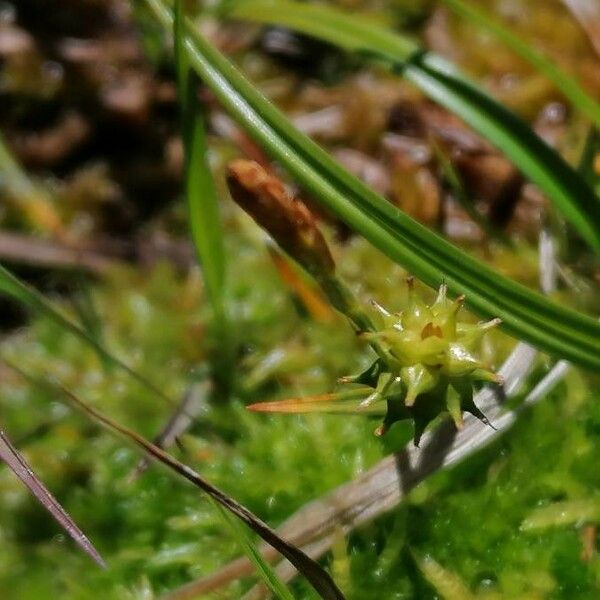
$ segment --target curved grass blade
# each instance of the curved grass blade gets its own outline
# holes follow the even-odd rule
[[[95,548],[69,515],[35,474],[20,453],[13,445],[5,433],[0,428],[0,459],[4,461],[8,467],[29,489],[38,501],[61,526],[83,551],[91,557],[99,566],[106,568],[106,564]]]
[[[102,347],[105,345],[104,324],[89,288],[86,283],[78,273],[76,276],[76,290],[71,299],[71,305],[78,318],[79,325],[87,333],[89,337],[95,341],[97,345]],[[112,366],[101,354],[100,357],[106,370],[109,370]]]
[[[600,203],[588,185],[566,161],[540,138],[513,113],[499,104],[458,71],[456,67],[441,57],[423,50],[410,39],[363,19],[359,19],[331,8],[283,0],[274,3],[267,0],[235,0],[225,5],[228,15],[257,22],[282,25],[340,46],[348,51],[361,52],[367,57],[379,61],[411,82],[429,97],[456,114],[509,157],[525,175],[540,187],[592,248],[600,255]]]
[[[184,39],[183,29],[184,23],[183,0],[177,0],[175,4],[174,33],[175,61],[176,65],[181,112],[182,136],[184,151],[184,163],[185,193],[187,201],[191,235],[202,270],[209,298],[211,302],[217,323],[223,327],[225,318],[224,299],[225,251],[224,253],[223,229],[220,217],[216,189],[208,159],[205,125],[202,111],[196,96],[195,76],[190,69],[187,55],[183,47]]]
[[[591,318],[557,304],[502,276],[415,221],[386,201],[345,170],[314,142],[302,134],[242,76],[240,72],[199,34],[191,21],[187,20],[185,47],[193,67],[226,108],[259,144],[275,157],[302,186],[333,213],[384,253],[432,287],[438,287],[445,280],[453,294],[466,294],[469,306],[484,318],[502,317],[504,329],[550,353],[589,368],[600,368],[600,324]],[[165,28],[170,29],[172,25],[171,13],[163,0],[145,0]]]
[[[216,508],[220,513],[223,519],[233,533],[240,546],[243,548],[244,552],[265,584],[273,593],[275,598],[279,600],[294,600],[293,596],[287,587],[280,579],[272,566],[265,560],[252,541],[247,532],[241,524],[232,518],[230,514],[220,505],[213,501]]]
[[[22,281],[0,264],[0,294],[4,294],[23,304],[33,311],[46,317],[53,321],[64,330],[72,334],[95,351],[106,364],[119,368],[144,388],[152,393],[168,404],[172,405],[171,399],[145,377],[137,372],[107,350],[104,346],[99,343],[95,337],[63,315],[58,309],[39,292]]]
[[[148,456],[157,460],[189,481],[204,492],[213,500],[248,526],[292,563],[306,578],[324,600],[344,600],[344,597],[326,571],[297,547],[282,538],[272,529],[242,505],[207,481],[196,472],[135,432],[113,421],[85,403],[64,387],[60,386],[61,391],[69,398],[71,402],[86,414],[110,430],[120,434],[143,450]]]
[[[534,48],[520,37],[514,34],[497,20],[476,7],[471,3],[466,3],[461,0],[440,0],[444,4],[458,15],[465,18],[494,35],[513,51],[526,61],[533,65],[536,69],[554,83],[559,91],[578,109],[590,119],[596,126],[600,128],[600,104],[585,91],[576,80],[559,68],[548,58]]]

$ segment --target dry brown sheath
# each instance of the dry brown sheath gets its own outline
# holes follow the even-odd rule
[[[351,291],[335,273],[335,264],[327,243],[317,226],[315,218],[307,207],[300,201],[291,197],[279,179],[271,174],[256,162],[239,158],[228,165],[228,183],[231,194],[236,203],[254,219],[258,225],[268,232],[281,248],[315,278],[331,304],[343,314],[347,316],[357,331],[370,331],[374,330],[371,320]]]
[[[335,267],[334,262],[326,242],[318,228],[314,217],[305,205],[288,194],[280,180],[268,172],[256,162],[239,158],[228,165],[227,181],[233,200],[271,235],[283,250],[296,260],[309,272],[314,275],[332,274]]]

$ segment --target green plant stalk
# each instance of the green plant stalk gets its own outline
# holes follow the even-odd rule
[[[231,335],[225,305],[225,286],[226,264],[224,241],[224,232],[219,211],[219,200],[210,164],[203,110],[197,97],[197,76],[190,68],[187,54],[184,48],[184,12],[182,0],[177,0],[175,5],[173,29],[175,58],[181,114],[181,128],[184,153],[184,184],[191,237],[202,272],[204,282],[213,315],[214,337],[219,341],[211,352],[211,362],[216,388],[224,397],[228,396],[231,385],[231,367],[233,352]]]
[[[306,272],[312,275],[333,307],[345,316],[355,328],[357,333],[376,332],[377,328],[370,316],[365,310],[361,302],[343,280],[335,271],[327,272],[323,270],[308,269],[300,262]],[[370,338],[367,342],[379,357],[388,362],[390,358],[389,352],[378,339]],[[296,260],[296,256],[291,257]]]
[[[287,587],[278,576],[274,568],[266,561],[258,550],[244,527],[234,519],[214,500],[210,498],[212,504],[219,512],[223,520],[231,530],[235,538],[247,557],[254,566],[257,573],[265,584],[271,591],[276,599],[281,600],[294,600],[293,596]]]
[[[454,66],[441,57],[422,49],[410,39],[387,29],[328,7],[288,1],[236,0],[225,3],[223,11],[226,15],[256,22],[283,25],[375,60],[404,77],[432,99],[456,114],[503,152],[534,182],[541,188],[595,251],[600,254],[600,204],[587,183],[551,148],[515,115],[487,95]]]
[[[359,300],[341,278],[335,272],[331,274],[323,273],[312,273],[316,280],[330,302],[338,311],[345,315],[350,322],[355,326],[357,333],[372,332],[376,332],[377,328]],[[367,341],[378,357],[389,363],[391,359],[389,352],[381,342],[375,338],[370,338]]]
[[[181,113],[182,135],[184,151],[184,167],[185,189],[192,240],[201,266],[206,287],[219,329],[225,329],[224,287],[225,267],[224,234],[219,212],[217,192],[208,160],[208,151],[203,114],[196,96],[193,73],[190,71],[188,57],[183,47],[184,39],[183,27],[184,23],[183,4],[181,0],[177,0],[175,7],[174,32],[175,48],[175,57]]]
[[[318,283],[331,305],[341,313],[346,316],[358,333],[376,332],[377,328],[359,300],[336,272],[336,265],[328,244],[319,228],[316,220],[310,211],[302,202],[295,200],[288,194],[280,180],[266,171],[263,167],[254,162],[241,159],[229,163],[227,181],[231,197],[261,228],[265,230],[284,252]],[[389,359],[389,354],[378,340],[373,339],[371,345],[378,355],[385,360]]]
[[[469,20],[478,26],[486,30],[496,37],[517,54],[532,65],[541,73],[547,77],[568,100],[594,123],[596,127],[600,127],[600,104],[585,91],[576,80],[559,68],[549,59],[491,16],[480,10],[470,3],[466,3],[461,0],[440,0],[444,4],[458,15]]]
[[[342,168],[321,148],[294,128],[289,121],[274,107],[218,52],[196,31],[192,22],[186,20],[187,37],[185,46],[193,67],[217,96],[223,105],[253,137],[278,159],[303,186],[335,214],[386,254],[432,287],[439,286],[444,280],[455,294],[465,294],[471,307],[482,316],[488,318],[501,317],[506,330],[552,354],[590,368],[600,368],[600,325],[593,319],[549,301],[519,284],[508,280],[430,231],[391,205]],[[145,0],[165,28],[170,29],[173,21],[169,9],[162,0]]]

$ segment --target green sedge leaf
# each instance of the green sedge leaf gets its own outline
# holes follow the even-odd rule
[[[600,163],[598,158],[600,155],[600,130],[592,127],[588,133],[579,163],[578,168],[580,174],[596,192],[600,199]]]
[[[600,254],[600,205],[592,189],[564,159],[542,140],[519,118],[494,100],[458,71],[456,67],[439,56],[423,50],[410,39],[362,18],[357,18],[331,8],[289,1],[249,0],[238,0],[225,4],[228,15],[257,22],[282,25],[340,46],[348,51],[361,52],[367,57],[379,61],[412,83],[426,95],[460,117],[474,129],[502,151],[550,198],[557,208],[596,252]]]
[[[501,317],[505,330],[551,354],[590,368],[600,368],[600,324],[591,318],[559,305],[504,277],[412,219],[381,197],[344,169],[318,145],[297,130],[285,116],[277,109],[220,53],[202,36],[188,18],[186,22],[186,47],[191,65],[236,120],[318,201],[384,253],[432,287],[438,287],[444,280],[455,295],[465,294],[470,307],[484,318]],[[163,0],[145,0],[166,29],[171,29],[173,16]]]
[[[554,83],[557,88],[573,105],[590,119],[596,126],[600,128],[600,104],[585,91],[576,80],[559,68],[548,58],[534,48],[529,43],[513,33],[499,21],[477,8],[471,3],[466,3],[461,0],[441,0],[444,4],[458,15],[469,20],[478,26],[486,30],[496,37],[517,54],[532,65],[541,73]]]
[[[182,134],[185,160],[184,165],[185,192],[192,240],[201,266],[206,287],[217,322],[222,325],[225,318],[224,300],[225,257],[223,228],[220,217],[216,188],[208,160],[208,151],[204,121],[202,111],[196,96],[193,73],[189,68],[187,53],[184,48],[184,24],[183,1],[177,0],[175,4],[174,33],[175,58],[181,110]]]

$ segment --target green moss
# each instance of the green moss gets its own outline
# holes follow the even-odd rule
[[[526,532],[519,527],[535,508],[560,500],[592,498],[599,487],[600,400],[580,374],[575,371],[551,397],[523,415],[516,427],[496,444],[450,473],[441,473],[419,487],[402,507],[351,534],[336,550],[332,570],[343,573],[349,599],[436,598],[436,593],[421,575],[411,552],[428,555],[459,576],[473,592],[501,592],[503,598],[595,598],[598,594],[600,567],[598,558],[582,563],[579,524]],[[110,599],[148,598],[215,570],[240,553],[231,535],[209,503],[196,490],[156,466],[132,484],[127,478],[140,457],[135,450],[64,406],[62,400],[7,373],[0,403],[3,423],[43,479],[106,557],[111,569],[102,573],[70,542],[6,469],[0,470],[0,588],[3,600],[28,600],[57,597],[75,600],[100,597]],[[228,301],[240,350],[232,373],[234,394],[229,404],[212,404],[183,440],[183,459],[274,526],[299,507],[370,467],[388,451],[372,435],[373,423],[360,417],[308,416],[266,416],[247,413],[244,403],[327,390],[336,378],[369,362],[369,354],[340,317],[332,323],[317,323],[299,314],[261,247],[244,240],[231,243],[230,254],[237,257],[230,274]],[[197,376],[215,344],[200,286],[195,277],[182,277],[163,264],[146,276],[126,271],[115,273],[92,291],[109,347],[176,400]],[[88,401],[149,437],[155,435],[169,408],[117,372],[107,370],[95,354],[45,320],[32,319],[31,326],[3,340],[1,349],[28,372],[54,375]],[[395,309],[403,304],[402,273],[358,241],[344,250],[343,270],[365,299],[375,295]],[[275,348],[288,358],[279,369],[269,370],[251,386],[245,385],[248,373]],[[511,346],[504,335],[493,334],[496,363]],[[314,597],[302,581],[293,588],[298,599]],[[239,597],[246,581],[232,585],[231,598]]]

